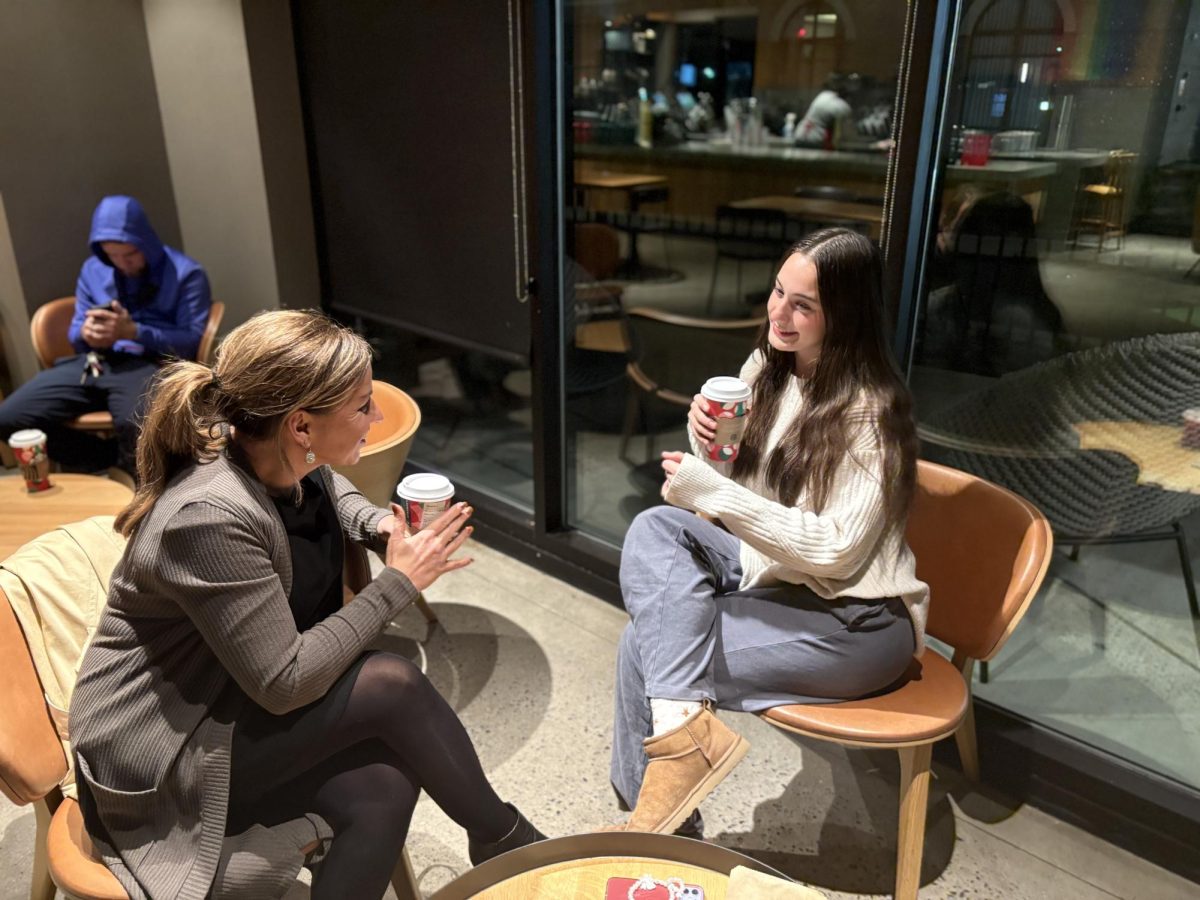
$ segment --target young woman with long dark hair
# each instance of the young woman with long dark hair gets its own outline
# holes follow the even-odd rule
[[[659,832],[696,831],[699,803],[747,753],[747,741],[715,717],[714,707],[752,712],[791,702],[826,702],[862,697],[896,682],[922,648],[929,589],[915,577],[915,561],[903,537],[915,481],[916,439],[909,392],[890,353],[881,292],[879,252],[867,238],[845,229],[828,229],[810,235],[789,249],[776,276],[765,325],[740,376],[753,386],[749,418],[739,454],[732,463],[711,461],[705,452],[717,425],[698,394],[687,415],[693,453],[663,453],[664,497],[669,504],[639,514],[626,534],[620,580],[630,621],[619,646],[611,778],[633,815],[623,829]]]

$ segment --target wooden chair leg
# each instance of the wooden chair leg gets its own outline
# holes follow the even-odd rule
[[[429,625],[438,623],[438,619],[436,614],[429,605],[427,601],[424,597],[423,593],[419,593],[415,602],[417,607]]]
[[[899,818],[897,845],[897,870],[894,896],[896,900],[916,900],[919,890],[927,807],[932,744],[927,744],[899,749],[901,768]]]
[[[419,890],[418,883],[406,848],[404,848],[393,872],[391,882],[394,891],[398,900],[422,900],[422,896]]]
[[[955,733],[955,741],[959,752],[962,769],[969,781],[976,782],[980,781],[980,774],[973,702],[973,695],[971,691],[972,677],[975,660],[956,652],[952,662],[960,671],[968,687],[968,700],[966,714]]]
[[[56,889],[49,872],[47,845],[47,837],[52,813],[45,799],[34,802],[35,818],[35,842],[30,895],[31,900],[55,900]]]

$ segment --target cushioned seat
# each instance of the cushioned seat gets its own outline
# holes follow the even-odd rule
[[[50,872],[54,882],[63,893],[78,900],[128,900],[128,895],[115,877],[97,857],[91,841],[84,827],[82,812],[77,802],[71,799],[63,799],[52,817],[48,832],[47,841]]]
[[[762,715],[773,724],[789,730],[816,737],[844,742],[866,742],[872,745],[936,740],[952,735],[965,715],[970,694],[961,675],[950,662],[937,653],[927,652],[919,662],[915,659],[908,675],[909,680],[899,689],[873,698],[838,703],[780,706],[767,711]]]
[[[916,559],[916,576],[930,586],[930,601],[926,632],[954,649],[952,662],[929,647],[910,667],[907,680],[893,690],[850,702],[780,706],[761,713],[764,720],[786,731],[850,746],[895,750],[901,759],[895,897],[899,900],[915,900],[919,886],[932,748],[933,742],[954,735],[965,774],[974,781],[980,777],[970,687],[975,661],[994,658],[1026,611],[1047,571],[1053,543],[1047,518],[1024,498],[976,476],[925,461],[918,461],[916,486],[906,528],[906,539]]]

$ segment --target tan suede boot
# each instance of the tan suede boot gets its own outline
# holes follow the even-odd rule
[[[706,708],[702,708],[674,730],[644,740],[644,748],[649,760],[643,779],[638,801],[625,830],[671,834],[683,822],[744,757],[749,748],[747,741],[722,723]]]

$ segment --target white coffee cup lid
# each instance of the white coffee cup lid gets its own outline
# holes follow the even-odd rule
[[[1190,408],[1183,411],[1182,416],[1183,419],[1190,422],[1200,421],[1200,408]]]
[[[701,392],[704,397],[720,402],[735,402],[750,399],[752,391],[749,385],[739,378],[731,376],[716,376],[707,380],[702,387]]]
[[[406,477],[402,480],[397,488],[397,494],[407,500],[426,501],[442,500],[454,495],[454,488],[451,482],[444,476],[433,473],[418,473]]]
[[[44,432],[38,429],[25,429],[13,433],[8,440],[8,443],[11,447],[20,449],[29,447],[46,442],[47,438]]]

